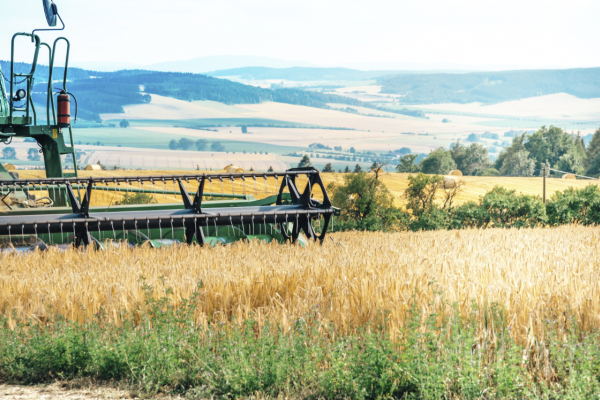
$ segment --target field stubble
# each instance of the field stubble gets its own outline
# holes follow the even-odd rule
[[[360,326],[381,324],[381,315],[387,314],[386,329],[393,335],[405,326],[411,306],[417,305],[424,316],[444,308],[451,315],[455,306],[462,315],[471,315],[474,302],[479,306],[477,317],[483,325],[488,315],[483,311],[495,303],[503,310],[503,320],[512,337],[522,341],[543,337],[545,321],[549,319],[565,327],[574,319],[583,330],[600,327],[600,229],[591,227],[565,226],[552,229],[500,229],[396,233],[336,233],[321,246],[311,245],[306,247],[249,242],[206,248],[184,246],[162,249],[115,247],[103,252],[70,250],[64,252],[53,250],[26,255],[0,254],[0,312],[13,321],[13,316],[45,322],[50,313],[58,313],[71,320],[86,321],[103,312],[107,321],[119,324],[121,310],[132,311],[145,301],[141,278],[159,294],[169,287],[173,288],[172,301],[177,305],[197,289],[198,281],[202,283],[196,317],[199,323],[253,319],[263,325],[268,319],[288,331],[295,318],[313,313],[325,324],[332,323],[339,332],[350,332]]]

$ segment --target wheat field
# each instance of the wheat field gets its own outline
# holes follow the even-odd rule
[[[518,193],[541,197],[543,192],[542,177],[495,177],[465,176],[459,178],[465,183],[455,200],[456,205],[469,201],[476,201],[497,185],[516,190]],[[276,194],[282,181],[280,176],[278,180],[269,176],[265,182],[258,171],[256,183],[251,179],[246,179],[245,183],[238,179],[233,183],[225,178],[223,183],[215,179],[212,184],[206,184],[205,192],[231,193],[252,195],[259,199]],[[159,170],[118,170],[116,171],[80,171],[79,176],[84,177],[98,177],[152,175],[219,173],[219,171]],[[380,178],[394,197],[397,207],[404,204],[403,195],[408,186],[408,174],[400,173],[383,173]],[[556,178],[546,178],[546,196],[548,200],[555,191],[563,191],[569,187],[582,188],[590,184],[597,184],[598,181],[582,180],[567,180]],[[110,190],[114,183],[107,186],[100,186],[100,190],[94,190],[92,197],[92,205],[97,206],[113,205],[122,199],[124,192],[115,192]],[[345,174],[339,173],[321,173],[322,179],[326,186],[332,182],[342,183]],[[157,203],[166,203],[181,202],[181,196],[157,194],[152,196]],[[36,170],[19,170],[20,179],[45,177],[44,171]],[[160,182],[155,185],[154,189],[178,190],[171,180],[164,186]],[[195,180],[188,183],[184,182],[188,191],[194,193],[197,189],[198,184]],[[142,186],[134,181],[129,187],[151,189],[152,185],[148,183]],[[303,189],[307,182],[307,178],[302,175],[299,179],[299,187]],[[313,197],[323,199],[320,190],[315,187]],[[37,191],[42,195],[47,195],[47,192]],[[121,184],[121,188],[126,187],[125,183]]]
[[[110,322],[119,323],[121,310],[131,310],[144,301],[141,276],[160,294],[168,287],[173,287],[172,301],[178,303],[194,291],[199,281],[203,283],[197,312],[197,322],[243,320],[251,316],[263,324],[268,318],[287,330],[295,318],[312,313],[344,332],[377,320],[382,313],[389,313],[387,327],[393,334],[405,324],[412,298],[423,314],[442,307],[450,313],[454,303],[462,314],[471,314],[473,301],[483,309],[497,302],[505,311],[504,321],[513,336],[524,341],[531,334],[543,335],[544,320],[565,324],[573,318],[582,329],[600,328],[600,229],[592,227],[565,226],[551,229],[499,229],[393,233],[335,233],[324,244],[305,247],[254,242],[239,242],[232,245],[202,248],[185,246],[161,249],[113,247],[105,251],[53,250],[24,255],[0,253],[0,312],[14,324],[13,316],[45,322],[49,313],[58,313],[71,320],[86,321],[102,310]],[[484,319],[483,311],[477,318]]]

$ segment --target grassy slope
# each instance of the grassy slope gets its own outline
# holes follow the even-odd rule
[[[101,142],[106,146],[115,146],[156,149],[162,150],[169,149],[169,142],[173,139],[187,138],[195,142],[199,138],[194,136],[178,135],[166,135],[162,133],[136,129],[133,127],[128,128],[100,128],[74,129],[74,139],[76,146],[81,140],[82,144]],[[208,143],[219,141],[226,147],[227,151],[241,152],[245,150],[249,152],[260,151],[265,151],[279,154],[287,152],[300,151],[302,147],[286,146],[280,146],[260,143],[209,139]],[[179,123],[181,121],[168,121],[169,127]]]

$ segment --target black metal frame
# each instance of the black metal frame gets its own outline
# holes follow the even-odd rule
[[[335,211],[331,203],[318,171],[314,168],[302,169],[290,169],[283,173],[249,174],[219,174],[89,178],[57,178],[29,180],[0,181],[0,185],[21,186],[28,185],[64,184],[73,212],[68,214],[55,214],[0,216],[0,235],[38,234],[38,225],[41,233],[62,233],[66,231],[73,232],[76,246],[92,244],[91,230],[105,231],[167,228],[184,228],[186,233],[186,243],[191,244],[195,236],[200,245],[204,245],[206,241],[201,226],[229,226],[249,224],[257,218],[259,223],[276,225],[284,238],[295,243],[302,229],[308,239],[323,241],[331,218]],[[91,192],[95,183],[112,182],[151,182],[173,180],[178,182],[185,209],[164,210],[116,211],[90,213]],[[226,207],[202,209],[202,199],[206,180],[227,177],[232,179],[261,176],[273,176],[277,178],[280,174],[284,177],[275,206]],[[194,200],[190,198],[181,180],[198,179],[199,185]],[[87,187],[80,205],[72,187],[72,183],[80,184],[87,181]],[[320,236],[313,231],[311,220],[323,216],[325,223]],[[295,182],[297,175],[307,175],[309,181],[303,193],[299,192]],[[311,198],[312,189],[314,185],[320,186],[324,197],[323,203]],[[284,205],[282,199],[283,190],[288,187],[292,204]],[[294,222],[290,235],[287,231],[289,226],[283,222]],[[289,221],[290,215],[295,220]]]

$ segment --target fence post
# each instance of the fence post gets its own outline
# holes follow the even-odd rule
[[[544,164],[542,169],[543,173],[543,202],[545,205],[546,201],[546,165]]]

